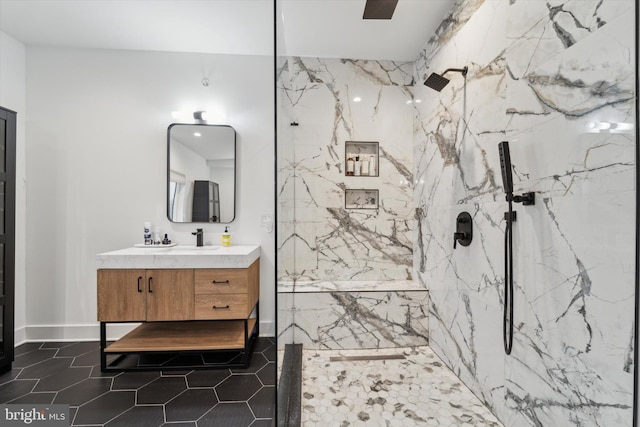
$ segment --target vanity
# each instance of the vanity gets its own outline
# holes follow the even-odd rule
[[[249,365],[252,347],[259,334],[259,268],[260,246],[213,247],[178,246],[167,248],[129,248],[96,255],[98,321],[100,322],[101,370],[183,369],[223,367],[245,367]],[[107,327],[109,323],[141,323],[136,328],[115,342],[107,343]]]

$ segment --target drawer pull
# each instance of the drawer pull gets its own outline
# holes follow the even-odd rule
[[[230,307],[229,305],[223,306],[215,306],[215,305],[211,308],[215,310],[222,309],[229,309]]]
[[[218,281],[214,280],[213,279],[212,284],[230,284],[230,281],[228,280],[222,281]]]
[[[140,294],[142,292],[141,285],[142,276],[139,276],[137,282],[137,290]]]
[[[149,293],[153,293],[152,286],[152,277],[149,277],[148,280],[148,291]]]

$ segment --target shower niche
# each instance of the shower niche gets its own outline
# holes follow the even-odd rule
[[[375,189],[345,189],[345,209],[378,209],[379,205],[379,190]]]
[[[345,141],[345,150],[344,163],[345,176],[352,176],[375,177],[379,176],[379,142],[353,141]]]

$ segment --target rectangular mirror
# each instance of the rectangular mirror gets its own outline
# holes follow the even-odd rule
[[[167,144],[168,148],[167,187],[167,216],[170,221],[181,223],[199,222],[230,223],[235,217],[236,145],[236,132],[232,127],[224,125],[186,124],[171,124],[168,129]]]

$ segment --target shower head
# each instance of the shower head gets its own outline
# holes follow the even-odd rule
[[[427,79],[424,83],[424,85],[429,87],[439,92],[448,84],[450,80],[436,73],[432,73]]]
[[[451,81],[443,76],[448,72],[460,72],[465,78],[468,71],[468,67],[466,65],[463,69],[454,68],[450,68],[444,71],[442,74],[432,73],[427,79],[423,84],[439,92]]]

